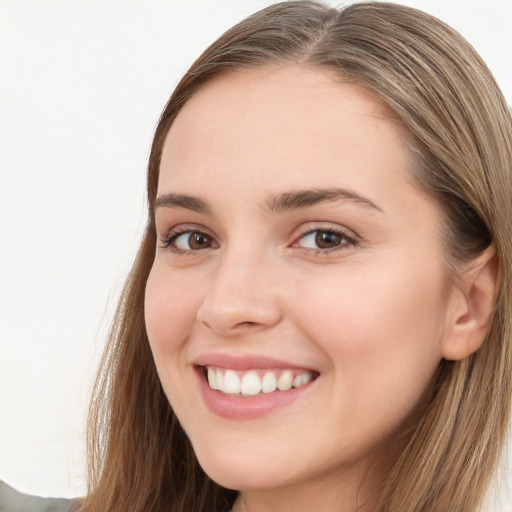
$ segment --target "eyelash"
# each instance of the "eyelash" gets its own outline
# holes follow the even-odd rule
[[[306,254],[318,255],[331,253],[349,247],[357,247],[360,242],[343,230],[338,228],[316,228],[314,229],[305,229],[304,231],[291,246],[294,247],[302,248]],[[167,248],[176,255],[185,255],[192,256],[205,249],[190,249],[184,250],[172,245],[181,235],[188,234],[195,234],[202,235],[214,241],[212,236],[198,229],[183,227],[174,229],[168,234],[166,238],[160,241],[160,247]],[[325,249],[319,248],[313,248],[301,247],[298,243],[307,236],[314,233],[322,233],[331,234],[342,238],[344,241],[337,246]],[[208,246],[206,249],[213,248]]]
[[[345,230],[338,228],[317,228],[312,229],[307,227],[304,231],[296,240],[292,245],[292,247],[298,247],[303,249],[307,254],[318,255],[326,254],[346,249],[350,247],[356,247],[360,244],[357,239],[350,235]],[[299,241],[310,235],[315,233],[321,233],[334,235],[340,237],[342,240],[340,244],[331,248],[309,248],[298,245]]]
[[[193,255],[200,251],[192,249],[188,250],[180,249],[172,244],[182,235],[187,234],[197,234],[202,235],[209,238],[213,240],[212,236],[199,229],[196,229],[188,227],[180,227],[175,229],[174,229],[168,234],[166,238],[160,241],[160,247],[167,248],[172,252],[177,255]]]

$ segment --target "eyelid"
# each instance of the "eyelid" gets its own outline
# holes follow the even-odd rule
[[[197,224],[179,224],[179,225],[172,227],[166,231],[166,235],[162,237],[158,236],[159,245],[161,248],[168,249],[172,249],[172,242],[178,237],[184,234],[191,233],[198,233],[206,236],[212,239],[218,247],[218,242],[213,234],[208,229],[201,225]],[[174,248],[175,253],[184,253],[191,254],[208,248],[195,250],[193,249],[185,250]]]
[[[292,236],[296,240],[303,236],[310,233],[314,231],[327,231],[338,232],[348,238],[358,241],[362,240],[361,236],[357,232],[342,225],[333,222],[325,221],[309,221],[300,226]]]
[[[358,246],[361,240],[360,237],[351,230],[343,226],[329,222],[312,221],[301,225],[293,236],[293,241],[289,246],[294,248],[298,248],[306,252],[322,253],[323,254],[344,250],[350,247]],[[179,224],[166,230],[166,236],[158,236],[159,246],[164,249],[169,249],[176,253],[189,255],[219,247],[220,245],[214,234],[204,226],[200,224],[190,224]],[[324,232],[337,234],[345,239],[340,245],[328,248],[320,248],[304,247],[298,244],[301,239],[315,232]],[[172,244],[180,235],[196,233],[204,235],[212,240],[212,246],[196,249],[180,249]]]
[[[346,250],[348,246],[354,247],[359,245],[361,240],[360,237],[351,230],[337,224],[317,222],[309,222],[299,228],[299,232],[293,237],[293,241],[290,247],[297,247],[307,252],[324,253],[323,254],[342,250]],[[324,248],[312,248],[302,247],[298,244],[301,239],[315,232],[330,232],[341,236],[346,239],[348,243],[343,243],[335,247],[326,249]]]
[[[215,237],[211,230],[207,228],[202,224],[186,222],[182,222],[178,223],[173,223],[170,227],[164,226],[160,229],[157,228],[157,234],[159,231],[163,234],[158,236],[162,239],[166,239],[171,236],[178,233],[183,233],[191,231],[195,231],[203,233],[209,235],[207,236]]]

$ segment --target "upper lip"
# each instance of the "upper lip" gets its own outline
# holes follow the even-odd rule
[[[211,353],[198,356],[192,361],[192,365],[205,367],[212,366],[243,371],[253,369],[302,369],[316,371],[306,366],[292,363],[271,357],[259,355],[233,355],[218,353]]]

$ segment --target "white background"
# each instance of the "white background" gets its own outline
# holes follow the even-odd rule
[[[116,299],[134,255],[145,220],[145,168],[153,132],[160,112],[178,79],[204,47],[239,19],[272,2],[260,0],[161,1],[153,0],[0,0],[0,445],[0,477],[20,490],[41,495],[76,496],[85,492],[84,428],[88,397]],[[512,0],[461,1],[412,0],[404,3],[426,10],[451,24],[470,40],[492,68],[508,100],[512,104]],[[512,500],[504,490],[505,474],[499,488],[503,510],[512,511]]]

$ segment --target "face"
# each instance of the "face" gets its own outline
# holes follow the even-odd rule
[[[411,165],[405,142],[407,135],[382,104],[363,88],[340,81],[327,71],[290,66],[240,71],[223,76],[206,85],[185,104],[169,132],[163,150],[156,211],[158,243],[155,260],[147,283],[145,312],[149,340],[162,385],[206,472],[221,485],[250,492],[301,486],[307,482],[356,481],[383,454],[391,436],[399,432],[415,412],[441,359],[451,292],[439,239],[440,215],[437,206],[410,183],[408,171]]]

